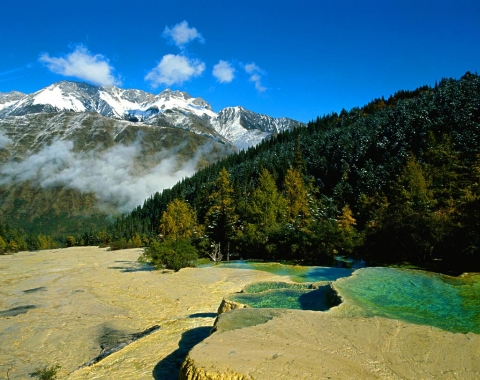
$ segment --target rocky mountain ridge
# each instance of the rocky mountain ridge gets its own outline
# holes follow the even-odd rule
[[[282,131],[304,125],[289,118],[274,118],[266,115],[258,114],[240,107],[228,107],[217,113],[213,111],[209,103],[200,97],[195,98],[184,92],[167,89],[156,95],[139,90],[132,89],[126,90],[114,86],[108,87],[101,87],[79,82],[64,81],[53,84],[32,94],[23,94],[18,92],[0,93],[0,120],[33,114],[68,112],[91,112],[110,118],[148,125],[179,128],[209,137],[241,149],[258,143],[265,138]]]

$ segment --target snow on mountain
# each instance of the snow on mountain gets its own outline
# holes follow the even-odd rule
[[[217,132],[231,142],[236,148],[244,149],[257,144],[267,137],[285,130],[296,127],[302,124],[287,118],[273,118],[269,116],[255,113],[238,106],[236,107],[228,107],[219,112],[216,118],[212,119],[212,124]]]
[[[70,110],[76,112],[85,112],[86,109],[83,103],[72,94],[62,92],[61,88],[57,86],[51,86],[46,89],[40,92],[33,98],[32,105],[50,105],[55,108],[59,110]]]
[[[20,92],[14,91],[6,93],[0,93],[0,111],[5,108],[9,107],[16,103],[21,99],[27,95],[25,94]]]
[[[114,86],[108,87],[100,87],[78,82],[62,81],[51,85],[32,94],[12,93],[4,94],[0,92],[0,118],[40,113],[65,112],[93,112],[107,117],[150,125],[176,127],[229,143],[240,149],[247,148],[258,143],[265,138],[286,129],[294,128],[303,124],[287,118],[274,118],[249,111],[241,107],[228,107],[218,113],[214,112],[209,104],[201,98],[193,98],[188,93],[167,89],[156,95],[139,90],[125,90]]]

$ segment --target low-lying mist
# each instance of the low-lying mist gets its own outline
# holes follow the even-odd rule
[[[73,142],[66,140],[57,140],[20,162],[9,162],[0,166],[0,186],[15,184],[28,181],[44,188],[59,186],[77,190],[83,193],[92,193],[96,195],[100,207],[112,206],[120,212],[126,212],[130,211],[140,204],[153,193],[171,187],[183,178],[192,175],[198,168],[200,160],[207,158],[210,163],[215,154],[222,156],[215,149],[216,145],[212,142],[199,147],[191,158],[181,160],[179,154],[186,144],[183,144],[174,148],[147,155],[142,150],[142,138],[129,145],[120,144],[105,150],[96,149],[88,152],[75,152]]]

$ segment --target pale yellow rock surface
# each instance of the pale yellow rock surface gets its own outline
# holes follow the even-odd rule
[[[0,256],[0,313],[16,308],[29,305],[35,306],[15,316],[0,314],[0,379],[7,379],[7,370],[11,380],[29,378],[28,374],[39,366],[57,364],[61,366],[59,379],[178,379],[178,370],[188,351],[195,344],[208,336],[215,319],[218,307],[223,297],[233,292],[239,292],[247,283],[275,279],[272,275],[265,272],[214,267],[201,269],[187,268],[175,273],[145,270],[136,262],[143,249],[136,249],[110,252],[96,247],[80,247],[59,250],[32,252],[21,252],[11,256]],[[130,345],[93,366],[71,372],[101,353],[100,340],[105,331],[114,331],[128,334],[141,332],[154,325],[160,325],[160,330]]]
[[[217,310],[217,314],[221,314],[234,309],[241,308],[245,308],[250,307],[244,304],[230,300],[226,298],[223,298]]]
[[[344,304],[325,313],[317,312],[270,309],[236,309],[222,314],[215,333],[209,336],[220,302],[231,293],[240,291],[247,284],[260,281],[286,281],[280,277],[261,271],[215,267],[198,269],[188,268],[176,273],[144,270],[136,261],[142,250],[138,249],[110,252],[94,247],[86,247],[38,252],[23,252],[10,256],[0,256],[0,379],[24,379],[39,365],[61,364],[59,379],[177,379],[182,361],[190,351],[184,370],[185,377],[191,380],[210,379],[236,380],[267,379],[374,379],[480,379],[480,347],[479,334],[455,334],[426,326],[419,326],[381,318],[345,318]],[[102,337],[108,332],[116,335],[137,333],[157,324],[160,330],[128,346],[90,367],[74,370],[99,354]]]
[[[241,321],[244,313],[249,314],[251,309],[237,309],[219,316],[217,331],[192,349],[182,368],[180,380],[289,379],[476,379],[480,379],[480,335],[471,334],[455,334],[430,327],[410,324],[383,318],[343,318],[338,311],[333,309],[327,313],[293,310],[288,310],[261,324],[240,329],[235,321]]]

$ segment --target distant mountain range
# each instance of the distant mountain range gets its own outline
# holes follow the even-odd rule
[[[227,107],[218,113],[214,112],[209,104],[201,98],[194,98],[185,92],[166,90],[157,95],[139,90],[124,90],[117,87],[100,87],[87,84],[67,81],[61,81],[32,94],[23,94],[19,92],[0,93],[0,119],[45,113],[73,112],[78,113],[90,112],[114,119],[155,126],[180,128],[198,134],[213,138],[238,148],[247,148],[258,143],[267,137],[282,131],[294,128],[303,124],[288,118],[276,118],[252,112],[240,107]]]
[[[126,90],[115,87],[100,87],[78,82],[61,81],[32,94],[16,92],[0,93],[0,220],[13,226],[24,227],[28,230],[50,232],[45,226],[59,223],[64,227],[54,231],[63,234],[85,227],[90,221],[120,212],[130,211],[155,192],[169,187],[203,167],[240,149],[245,149],[282,131],[305,125],[287,118],[274,118],[249,111],[241,107],[227,107],[216,114],[205,100],[192,97],[185,92],[166,90],[157,95],[138,90]]]

